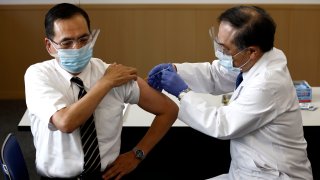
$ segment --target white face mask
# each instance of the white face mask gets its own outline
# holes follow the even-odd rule
[[[227,55],[218,50],[215,51],[215,55],[219,60],[219,64],[224,67],[230,71],[233,71],[240,72],[240,68],[238,68],[233,66],[233,59],[231,55]]]
[[[233,62],[233,56],[229,55],[227,55],[222,52],[218,50],[215,50],[215,55],[219,60],[219,64],[224,67],[230,71],[240,72],[242,69],[242,67],[246,65],[251,59],[249,58],[244,64],[239,67],[234,67]],[[239,52],[235,55],[234,56],[235,56],[242,52],[241,50],[240,52]]]

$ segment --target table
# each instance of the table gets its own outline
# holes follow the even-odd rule
[[[304,126],[320,126],[320,91],[320,87],[312,87],[312,100],[311,104],[312,104],[317,107],[319,107],[314,111],[302,110],[301,113],[302,113],[302,117]]]
[[[124,112],[124,121],[123,126],[126,127],[149,127],[151,124],[154,117],[154,115],[148,112],[147,112],[140,108],[136,105],[127,105]],[[313,87],[312,90],[312,104],[319,108],[314,111],[302,110],[303,125],[306,126],[320,126],[320,87]],[[28,117],[28,111],[27,109],[18,125],[18,130],[24,131],[26,130],[30,130],[30,121]],[[222,96],[212,96],[204,94],[201,95],[213,99],[214,103],[218,106],[222,105]],[[187,125],[178,119],[177,120],[173,125],[173,127],[188,127],[188,125]],[[170,98],[178,104],[179,104],[177,98],[171,95],[166,93]]]

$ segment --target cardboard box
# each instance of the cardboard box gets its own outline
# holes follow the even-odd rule
[[[300,103],[311,102],[312,98],[312,89],[310,85],[304,80],[301,80],[297,81],[293,81],[297,94],[298,98]]]

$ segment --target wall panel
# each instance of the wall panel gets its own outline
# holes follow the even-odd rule
[[[320,29],[319,10],[313,9],[310,10],[306,9],[304,10],[293,10],[291,13],[291,17],[289,27],[290,32],[289,35],[289,42],[290,56],[293,60],[290,65],[291,71],[294,71],[292,76],[296,79],[308,79],[311,84],[320,84],[320,48]]]
[[[138,67],[140,77],[145,77],[149,70],[155,65],[162,62],[186,62],[211,61],[214,57],[213,48],[208,35],[208,28],[213,25],[217,27],[216,18],[222,11],[232,5],[88,5],[81,5],[91,16],[92,28],[100,28],[101,32],[94,49],[94,55],[109,63],[116,62]],[[50,58],[44,47],[44,31],[43,27],[44,15],[51,5],[0,5],[0,19],[2,23],[0,31],[2,42],[0,46],[0,63],[2,82],[0,93],[0,99],[24,99],[24,87],[23,76],[28,66],[34,63],[46,60]],[[277,29],[275,45],[286,53],[288,60],[288,65],[293,79],[305,79],[313,86],[320,86],[320,32],[320,5],[281,5],[260,5],[269,11],[277,23]]]

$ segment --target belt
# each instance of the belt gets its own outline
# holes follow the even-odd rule
[[[96,171],[96,172],[85,174],[81,174],[75,177],[66,178],[62,178],[50,177],[41,176],[41,180],[103,180],[102,177],[102,173],[100,171]]]

